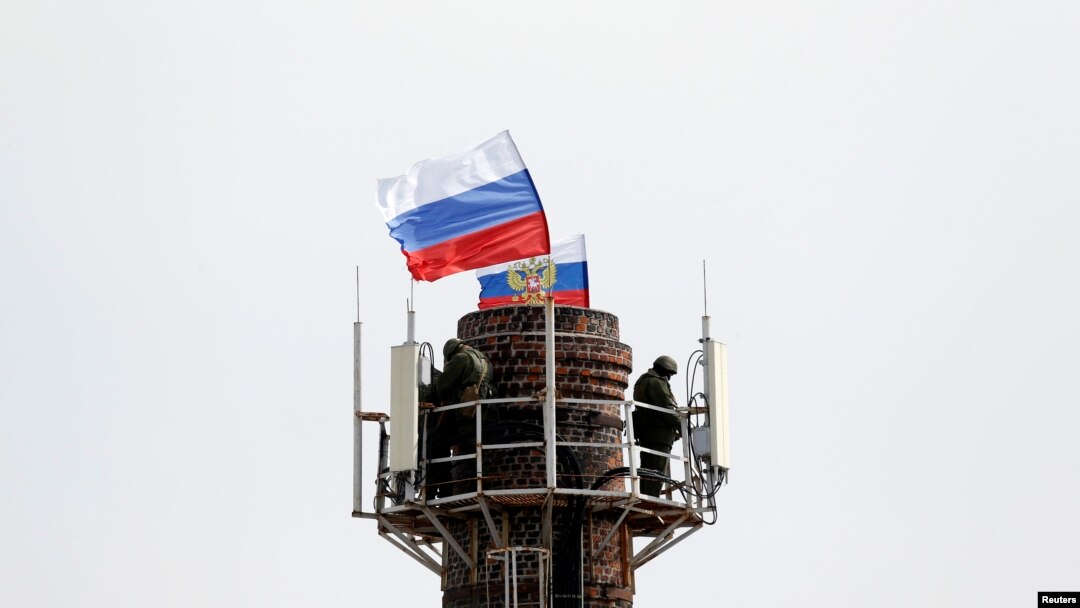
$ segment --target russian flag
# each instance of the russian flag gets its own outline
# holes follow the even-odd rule
[[[546,218],[533,182],[508,131],[504,131],[475,147],[450,156],[417,162],[402,176],[377,180],[377,204],[387,223],[391,237],[398,241],[407,260],[407,266],[414,279],[432,281],[454,273],[527,257],[549,254],[550,246]]]
[[[508,305],[516,305],[543,302],[544,292],[549,290],[558,305],[589,307],[588,271],[587,267],[584,236],[580,234],[552,243],[550,257],[525,259],[490,266],[475,271],[481,287],[479,309]]]

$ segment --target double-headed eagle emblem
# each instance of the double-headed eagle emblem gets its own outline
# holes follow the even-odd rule
[[[546,297],[545,290],[550,291],[556,281],[556,266],[552,263],[550,258],[542,258],[538,260],[534,257],[527,261],[523,260],[510,265],[507,271],[507,283],[512,290],[521,293],[512,297],[512,302],[521,302],[526,305],[533,304],[539,305],[543,303]]]

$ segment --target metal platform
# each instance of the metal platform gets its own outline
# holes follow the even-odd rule
[[[496,516],[503,511],[524,508],[569,507],[573,496],[584,496],[586,508],[592,512],[613,511],[620,514],[616,524],[606,538],[593,549],[598,551],[611,541],[614,531],[624,523],[632,537],[646,537],[654,539],[630,559],[630,566],[637,568],[652,560],[705,525],[705,515],[715,512],[715,508],[694,508],[682,503],[658,497],[635,495],[631,493],[557,489],[553,492],[538,488],[485,494],[473,493],[456,495],[429,502],[409,501],[389,507],[377,514],[353,512],[353,517],[372,518],[379,522],[379,534],[440,576],[443,571],[442,555],[446,546],[455,551],[468,563],[475,566],[475,559],[456,543],[446,527],[452,519],[471,520],[471,512],[482,511],[493,540],[500,537]]]
[[[671,470],[682,472],[682,479],[668,481],[668,495],[659,497],[641,493],[637,464],[642,451],[660,454],[641,447],[634,441],[631,411],[638,407],[657,409],[678,417],[683,428],[683,438],[689,436],[687,417],[696,412],[664,410],[632,401],[597,402],[620,406],[626,430],[626,440],[616,443],[555,441],[553,446],[571,448],[593,447],[622,450],[626,468],[604,484],[621,486],[622,490],[593,490],[557,487],[559,476],[549,467],[547,477],[555,487],[506,487],[506,478],[483,477],[483,460],[485,452],[526,448],[548,450],[547,442],[529,441],[483,445],[482,404],[519,401],[504,399],[447,406],[428,410],[429,414],[475,406],[477,439],[475,451],[428,461],[426,453],[419,454],[418,471],[391,473],[387,465],[386,416],[366,414],[361,420],[379,424],[381,437],[379,468],[373,512],[353,511],[353,517],[377,519],[381,535],[434,572],[442,574],[446,551],[453,551],[474,568],[479,557],[463,550],[448,529],[451,521],[483,521],[496,545],[500,545],[500,521],[505,514],[524,509],[539,509],[544,515],[546,526],[550,529],[553,510],[578,506],[592,513],[606,512],[618,514],[607,536],[593,548],[598,551],[610,542],[618,529],[625,528],[631,537],[652,539],[629,560],[632,567],[640,567],[716,518],[716,507],[712,495],[719,480],[710,477],[685,441],[681,453],[661,455],[671,458]],[[429,499],[422,482],[415,486],[413,478],[423,479],[422,473],[433,462],[474,462],[480,478],[453,479],[447,483],[470,486],[475,483],[477,490]],[[484,481],[490,481],[500,489],[484,489]],[[555,459],[546,458],[547,466],[552,468]]]

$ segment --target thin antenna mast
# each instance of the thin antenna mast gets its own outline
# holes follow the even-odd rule
[[[702,260],[703,280],[703,292],[704,312],[704,316],[708,316],[707,301],[707,285],[706,264],[706,260],[704,259]]]
[[[362,326],[360,319],[360,290],[359,267],[357,264],[356,269],[357,293],[357,320],[354,324],[354,394],[353,413],[354,441],[353,516],[361,514],[363,510],[363,433],[361,416],[362,406],[361,348]]]
[[[414,291],[415,281],[410,277],[410,297],[406,300],[407,308],[407,343],[415,343],[415,322],[414,299]]]

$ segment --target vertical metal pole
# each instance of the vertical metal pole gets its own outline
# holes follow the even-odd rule
[[[544,509],[544,547],[553,552],[554,524],[554,492],[556,488],[556,423],[555,378],[554,300],[549,293],[545,303],[545,338],[546,360],[546,398],[544,406],[544,420],[546,451],[546,468],[548,493]]]
[[[539,586],[540,608],[546,608],[547,588],[547,570],[550,564],[550,560],[543,551],[537,553],[538,557],[539,577]]]
[[[360,415],[362,409],[361,386],[361,322],[355,322],[353,335],[354,341],[354,397],[353,401],[354,445],[353,507],[353,512],[358,513],[362,512],[363,501],[362,496],[363,474],[362,469],[362,422]]]
[[[704,258],[702,261],[703,277],[703,314],[706,315],[708,314],[707,303],[707,282],[706,265],[706,261]]]
[[[517,608],[518,604],[518,597],[517,574],[516,565],[517,561],[516,548],[511,550],[510,558],[512,565],[511,570],[513,579],[512,584],[513,603],[512,607]]]
[[[585,606],[584,581],[584,551],[579,549],[578,589],[579,607],[584,608]],[[578,542],[580,546],[584,538],[584,527],[579,532]]]
[[[429,419],[431,415],[430,410],[424,410],[419,416],[420,423],[419,428],[423,430],[420,436],[420,457],[418,465],[420,471],[420,479],[423,483],[420,489],[421,496],[424,502],[431,499],[429,488],[429,483],[428,473],[431,465],[427,462],[430,457],[428,453],[428,433],[430,432]]]
[[[705,395],[706,403],[706,411],[711,413],[713,395],[711,395],[710,386],[708,379],[708,375],[710,372],[710,365],[714,364],[709,359],[709,354],[708,341],[710,337],[711,330],[710,326],[711,318],[707,314],[702,316],[702,337],[700,341],[702,345],[702,364],[704,369],[703,380],[703,391]],[[711,488],[715,486],[713,475],[713,471],[714,467],[710,464],[707,471],[702,471],[703,479],[708,477],[708,483],[705,490],[709,492]],[[710,426],[717,423],[709,417],[708,422]],[[715,462],[715,455],[710,454],[710,460]],[[703,275],[704,273],[704,261],[703,263]],[[698,501],[700,504],[700,497]]]
[[[684,487],[689,488],[693,488],[692,470],[691,461],[693,457],[690,445],[689,424],[688,418],[684,417],[680,417],[680,422],[682,437],[683,458],[684,472]],[[688,501],[687,506],[691,506],[691,502],[693,502],[693,498],[688,497]],[[700,507],[700,495],[697,500],[698,504],[696,506]]]
[[[415,312],[413,309],[412,289],[416,282],[411,280],[410,283],[410,298],[408,302],[407,315],[407,344],[415,344]],[[405,496],[409,498],[413,497],[415,490],[414,485],[416,471],[409,471],[405,477]],[[417,364],[417,377],[419,377],[419,367]]]
[[[629,445],[628,452],[628,460],[631,483],[631,492],[633,496],[638,496],[640,493],[639,481],[637,473],[637,451],[635,430],[632,417],[633,401],[629,401],[625,403],[625,412],[626,410],[625,422],[627,430],[627,441]]]
[[[510,581],[511,577],[510,564],[510,554],[506,554],[503,561],[504,571],[504,606],[508,606],[510,602]]]
[[[476,460],[476,494],[482,494],[482,487],[483,467],[482,462],[483,458],[482,449],[482,408],[478,400],[475,409],[475,432],[476,436],[474,449]]]
[[[555,374],[554,306],[554,300],[549,296],[545,302],[545,317],[546,379],[546,399],[544,409],[544,422],[545,428],[547,487],[553,490],[556,486],[556,448],[555,441],[556,437]]]

